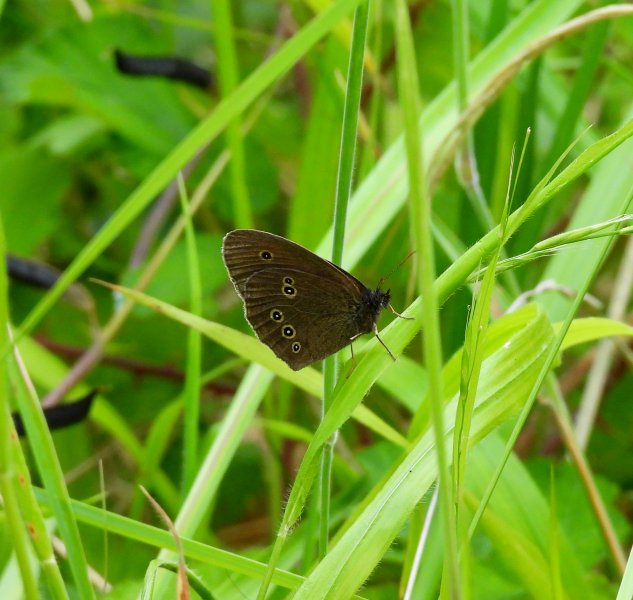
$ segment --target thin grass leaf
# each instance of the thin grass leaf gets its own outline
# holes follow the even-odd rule
[[[616,336],[624,336],[629,337],[633,336],[633,327],[621,322],[606,318],[594,317],[588,317],[574,319],[567,332],[561,345],[561,350],[565,350],[573,346],[603,339],[607,337]],[[563,323],[558,323],[553,325],[555,331],[558,332],[562,327]]]
[[[369,0],[363,0],[355,10],[345,97],[334,210],[332,260],[336,264],[342,264],[348,207],[352,189],[355,162],[358,124],[363,81],[363,68],[369,16]],[[322,455],[319,491],[320,495],[319,512],[320,521],[319,534],[319,556],[323,557],[327,553],[330,525],[331,469],[333,455],[333,442],[324,446]],[[323,380],[322,417],[330,409],[334,390],[339,374],[337,355],[334,355],[323,360]],[[264,585],[257,598],[264,600],[266,591]]]
[[[87,576],[88,566],[80,534],[70,506],[70,496],[64,480],[63,472],[56,452],[51,433],[48,428],[41,405],[17,348],[13,352],[21,377],[13,383],[21,388],[16,397],[21,417],[23,421],[40,477],[53,498],[52,509],[61,536],[66,546],[69,563],[75,584],[87,599],[94,597],[94,591]]]
[[[457,526],[460,546],[461,572],[464,587],[469,591],[465,593],[471,598],[472,580],[472,563],[468,532],[467,520],[465,516],[465,475],[470,432],[482,364],[484,359],[483,348],[487,333],[491,305],[495,284],[496,266],[505,241],[505,234],[511,199],[512,166],[511,166],[505,203],[501,217],[499,232],[501,242],[493,253],[484,276],[479,292],[474,298],[474,307],[468,320],[464,346],[462,352],[462,358],[459,399],[455,422],[455,434],[453,438],[453,479],[455,510],[455,518]]]
[[[576,228],[550,237],[537,243],[529,250],[521,254],[499,261],[496,268],[498,273],[506,270],[521,267],[534,260],[552,256],[572,244],[599,238],[629,235],[633,232],[633,227],[627,226],[616,228],[615,226],[631,221],[633,215],[626,214],[617,216],[597,224]],[[469,281],[475,281],[484,271],[483,269],[470,276]]]
[[[37,578],[30,560],[26,518],[21,512],[19,503],[18,480],[19,465],[24,466],[24,458],[16,465],[16,457],[20,453],[18,448],[19,440],[11,417],[9,397],[9,384],[7,376],[6,358],[0,364],[0,490],[9,538],[19,570],[24,594],[29,600],[37,598]],[[6,267],[4,263],[0,268],[0,345],[8,343],[9,317],[7,298],[8,284]],[[0,221],[0,251],[5,252],[4,229]],[[56,587],[52,589],[65,595],[65,590]],[[40,518],[35,525],[41,525]],[[79,580],[78,585],[83,583]]]
[[[111,533],[160,549],[161,548],[173,551],[177,550],[176,544],[169,532],[111,512],[104,513],[101,509],[76,500],[71,500],[72,509],[78,521],[84,524],[101,530],[105,529]],[[186,557],[214,567],[262,579],[266,569],[265,564],[249,558],[184,537],[182,537],[181,542]],[[274,574],[273,580],[276,584],[289,588],[294,588],[302,581],[301,577],[290,572],[279,569]],[[52,505],[46,491],[36,488],[35,492],[38,500],[42,505],[48,507]]]
[[[65,599],[69,598],[65,583],[58,564],[55,558],[51,537],[41,508],[37,502],[34,494],[30,475],[22,447],[18,440],[17,436],[10,436],[16,480],[20,482],[15,489],[18,505],[22,514],[23,520],[22,524],[24,532],[29,531],[33,549],[38,561],[38,565],[51,596],[56,599]],[[11,513],[10,507],[5,507],[8,518]],[[24,581],[24,587],[28,590],[30,582]],[[17,374],[13,373],[9,378],[17,378]],[[28,596],[26,590],[24,596]],[[19,553],[19,542],[17,546]]]
[[[215,25],[214,40],[217,59],[216,65],[218,74],[218,82],[222,97],[228,97],[236,88],[240,79],[236,49],[234,45],[234,32],[233,19],[231,13],[231,3],[227,0],[212,0],[211,7],[213,21]],[[252,228],[254,224],[252,209],[246,182],[245,155],[239,114],[227,124],[226,130],[227,145],[231,153],[231,162],[229,166],[231,180],[232,202],[236,226],[240,228]]]
[[[188,332],[188,344],[184,396],[184,428],[182,492],[188,491],[194,480],[198,464],[198,441],[201,361],[201,335],[196,329],[190,328]],[[178,179],[182,212],[185,219],[185,234],[187,246],[188,277],[190,288],[190,312],[198,317],[202,312],[202,288],[200,268],[196,245],[195,236],[189,212],[189,201],[181,173]]]
[[[443,522],[446,574],[444,581],[446,585],[446,594],[457,599],[462,598],[462,582],[460,577],[457,538],[457,523],[452,511],[454,500],[446,448],[444,444],[444,427],[441,390],[442,349],[438,302],[433,289],[436,273],[432,228],[431,207],[432,198],[426,174],[422,150],[423,144],[422,131],[419,125],[420,110],[419,86],[413,38],[407,7],[404,0],[398,0],[396,4],[396,28],[398,32],[396,44],[396,61],[398,80],[398,93],[403,108],[404,132],[409,190],[410,235],[416,254],[416,274],[417,292],[422,298],[422,325],[425,331],[422,342],[429,389],[428,397],[431,407],[438,476],[440,513]]]

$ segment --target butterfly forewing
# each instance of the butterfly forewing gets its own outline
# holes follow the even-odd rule
[[[319,275],[325,279],[337,281],[344,286],[352,286],[360,293],[366,288],[362,283],[351,275],[332,263],[320,257],[303,247],[291,241],[279,236],[258,230],[241,229],[229,232],[224,238],[222,250],[224,261],[232,281],[238,293],[243,298],[243,286],[245,281],[255,272],[263,269],[284,267],[295,268],[299,267],[307,272]]]

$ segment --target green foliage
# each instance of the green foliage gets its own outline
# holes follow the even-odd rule
[[[271,598],[436,598],[450,587],[463,599],[576,598],[625,600],[633,568],[625,559],[631,541],[632,425],[630,238],[633,189],[633,108],[631,104],[633,7],[568,1],[370,2],[367,37],[353,17],[362,0],[328,2],[190,1],[161,9],[149,4],[53,2],[5,4],[0,15],[0,236],[8,253],[50,264],[62,274],[50,291],[12,280],[0,299],[3,332],[10,320],[19,351],[2,341],[0,485],[0,588],[3,597],[91,598],[104,589],[114,598],[173,598],[180,545],[137,487],[146,487],[176,524],[193,596],[229,599],[263,597],[262,579],[271,578]],[[378,328],[396,363],[373,337],[354,342],[355,361],[343,350],[338,379],[326,368],[326,412],[319,415],[325,381],[319,364],[295,373],[250,332],[221,260],[221,240],[228,230],[249,225],[286,236],[330,258],[335,237],[343,265],[368,285],[391,289],[393,306],[411,321],[385,313]],[[211,70],[217,83],[205,90],[165,78],[124,75],[115,67],[114,50],[145,56],[179,55]],[[98,388],[88,421],[50,433],[39,406],[80,397]],[[481,507],[517,421],[522,431],[483,513]],[[457,493],[443,518],[433,508],[438,475]],[[12,434],[9,411],[19,410],[27,432],[23,445]],[[574,304],[574,293],[587,287],[599,303]],[[533,407],[529,396],[545,368],[546,384]],[[511,158],[529,126],[532,132],[521,160]],[[583,435],[575,436],[573,413],[584,414]],[[58,537],[68,557],[50,560]],[[504,314],[519,294],[528,305]],[[187,194],[174,183],[182,171]],[[557,335],[564,335],[559,352],[552,353]],[[446,455],[438,466],[439,438]],[[444,543],[452,530],[458,543]]]

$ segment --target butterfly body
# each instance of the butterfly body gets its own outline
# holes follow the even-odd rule
[[[354,308],[353,319],[358,329],[363,333],[368,333],[374,330],[381,312],[385,308],[389,306],[391,296],[390,291],[385,291],[378,289],[373,290],[366,287],[363,291],[361,302],[356,304]]]
[[[334,353],[351,343],[358,336],[375,330],[380,313],[390,303],[390,291],[372,290],[341,268],[287,239],[265,232],[254,230],[234,230],[225,236],[222,247],[223,259],[238,295],[243,299],[246,318],[260,340],[293,369],[297,370]]]

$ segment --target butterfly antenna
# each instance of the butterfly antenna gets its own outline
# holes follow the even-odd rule
[[[396,271],[408,260],[415,254],[415,250],[413,250],[394,268],[393,268],[391,272],[387,275],[382,277],[379,282],[377,287],[380,288],[384,282],[390,278],[393,274]]]

